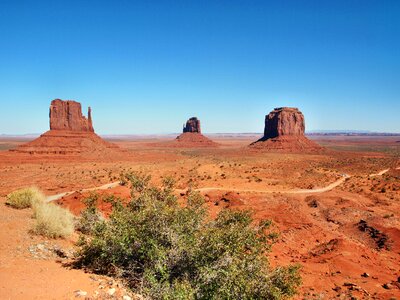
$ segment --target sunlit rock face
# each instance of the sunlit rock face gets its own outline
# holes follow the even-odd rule
[[[251,148],[269,151],[290,152],[319,152],[324,149],[316,143],[308,139],[305,135],[305,119],[299,108],[281,107],[280,108],[276,108],[268,114],[265,118],[264,136],[260,139],[250,145]]]
[[[88,118],[82,115],[81,103],[71,100],[64,100],[56,99],[51,102],[49,115],[50,119],[50,130],[62,130],[73,131],[90,132],[94,132],[91,115],[91,107],[88,108]]]
[[[273,138],[286,135],[299,136],[304,136],[305,128],[305,122],[303,114],[296,108],[283,107],[281,108],[276,108],[265,117],[264,139]]]

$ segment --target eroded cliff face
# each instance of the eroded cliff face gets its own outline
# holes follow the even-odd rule
[[[49,115],[50,119],[50,130],[64,130],[69,131],[90,132],[94,132],[91,115],[91,107],[88,108],[88,118],[82,115],[81,103],[71,100],[65,100],[56,99],[51,102]]]
[[[197,133],[201,133],[201,131],[200,120],[196,117],[191,117],[186,123],[183,128],[183,133],[188,132]]]
[[[264,138],[273,138],[286,135],[299,136],[304,136],[305,128],[305,122],[303,114],[296,108],[283,107],[281,108],[276,108],[265,117],[265,121]]]
[[[218,144],[213,141],[202,134],[201,131],[200,121],[197,117],[193,117],[187,120],[186,124],[183,125],[183,133],[178,136],[173,142],[168,145],[171,147],[195,148],[198,147],[218,147]]]
[[[323,148],[314,142],[308,139],[305,135],[305,118],[298,108],[283,107],[279,108],[276,108],[265,117],[265,121],[264,136],[260,139],[249,146],[255,149],[285,152],[301,152],[305,151],[310,152],[318,152],[323,150]]]
[[[102,157],[113,158],[125,155],[117,146],[104,140],[96,134],[94,132],[91,115],[91,110],[89,106],[88,111],[88,117],[82,116],[81,103],[70,100],[65,101],[56,99],[51,102],[49,115],[50,119],[50,130],[44,133],[39,138],[22,145],[12,151],[20,153],[51,155],[77,155],[88,158],[97,157]]]

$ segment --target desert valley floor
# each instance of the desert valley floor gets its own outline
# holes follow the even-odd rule
[[[212,139],[220,145],[216,148],[186,148],[170,147],[167,137],[147,138],[125,138],[108,140],[124,149],[124,155],[117,157],[81,157],[70,155],[42,155],[7,151],[27,141],[8,138],[0,138],[0,281],[0,294],[2,299],[73,299],[79,295],[79,290],[87,292],[87,297],[106,297],[120,299],[126,291],[116,282],[107,278],[70,269],[62,264],[66,259],[58,257],[52,249],[59,247],[65,252],[73,251],[77,235],[68,240],[50,240],[30,234],[31,212],[27,210],[15,210],[4,205],[7,194],[21,187],[36,185],[52,200],[78,214],[84,206],[81,200],[90,192],[83,189],[105,186],[99,193],[129,197],[129,188],[118,185],[119,174],[130,171],[141,171],[151,174],[154,183],[158,185],[163,177],[172,175],[176,180],[176,196],[183,198],[188,187],[199,190],[205,198],[212,218],[219,211],[227,208],[252,210],[257,219],[266,218],[272,220],[279,237],[268,256],[272,265],[300,264],[303,282],[296,299],[400,299],[400,137],[334,136],[312,137],[328,151],[313,154],[271,153],[245,147],[257,137],[243,136],[219,136]],[[105,213],[110,210],[109,203],[99,203]],[[112,295],[106,292],[114,287],[117,291]]]

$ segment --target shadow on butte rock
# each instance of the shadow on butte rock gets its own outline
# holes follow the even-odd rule
[[[264,150],[288,152],[321,152],[325,149],[313,141],[309,140],[305,135],[305,122],[303,114],[296,108],[282,107],[280,108],[276,108],[265,117],[265,122],[264,137],[249,145],[250,148]]]
[[[28,143],[22,145],[12,151],[19,153],[57,155],[76,155],[88,157],[110,157],[124,153],[117,145],[108,142],[104,140],[95,133],[93,127],[90,106],[88,109],[88,118],[82,115],[81,104],[75,101],[69,100],[65,101],[56,99],[51,102],[49,115],[50,119],[50,130],[46,132],[36,139]]]

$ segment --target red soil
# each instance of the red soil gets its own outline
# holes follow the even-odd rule
[[[115,181],[121,172],[134,171],[143,171],[152,175],[154,184],[158,185],[164,176],[173,176],[177,181],[177,188],[184,189],[191,185],[198,187],[225,187],[227,192],[215,191],[204,193],[212,217],[225,208],[248,209],[253,211],[256,219],[272,219],[279,236],[278,242],[273,247],[269,258],[273,266],[300,263],[303,285],[300,289],[298,299],[332,299],[336,297],[347,299],[354,297],[362,299],[399,299],[400,295],[396,282],[400,274],[400,185],[400,173],[399,144],[392,141],[381,143],[347,140],[345,147],[350,144],[352,152],[316,152],[311,155],[244,150],[243,146],[251,141],[244,139],[230,138],[218,141],[222,146],[217,149],[209,148],[190,149],[156,148],[149,145],[148,140],[118,141],[118,145],[128,149],[122,159],[98,156],[67,154],[30,154],[26,152],[0,152],[0,197],[22,186],[37,185],[48,195],[96,186]],[[86,289],[92,294],[89,274],[64,268],[53,259],[45,262],[34,260],[26,250],[32,243],[41,242],[43,238],[30,235],[31,212],[14,210],[3,205],[5,199],[1,197],[0,210],[1,231],[0,239],[0,294],[7,299],[33,299],[72,298],[74,289]],[[311,195],[286,195],[279,191],[294,189],[314,189],[326,186],[335,181],[344,173],[352,176],[332,191]],[[376,239],[367,232],[359,230],[357,224],[364,219],[368,225],[388,237],[387,248],[378,249]],[[78,192],[59,201],[60,205],[70,208],[76,215],[85,207],[81,201],[85,196]],[[129,198],[129,189],[124,186],[100,192]],[[267,194],[244,192],[229,192],[229,188],[248,190],[270,190],[276,193]],[[100,202],[99,206],[107,214],[110,210],[109,203]],[[388,167],[390,171],[380,176],[369,177]],[[326,147],[336,147],[336,141],[323,141]],[[66,247],[74,241],[67,241]],[[389,283],[389,290],[383,287]]]
[[[115,296],[119,299],[127,293],[116,286],[116,282],[112,278],[86,273],[82,270],[77,270],[64,266],[69,260],[55,254],[52,249],[61,249],[70,253],[75,249],[75,244],[78,238],[75,234],[71,239],[63,240],[53,240],[33,235],[29,232],[33,225],[32,210],[28,209],[22,210],[17,210],[4,205],[4,199],[0,199],[0,246],[0,298],[17,300],[32,299],[76,299],[76,291],[84,291],[90,299],[111,299],[107,293],[110,288],[116,288]]]
[[[125,186],[120,186],[107,190],[99,190],[95,192],[99,196],[97,204],[98,209],[106,216],[110,214],[112,210],[112,206],[109,202],[105,202],[104,199],[108,196],[114,196],[119,198],[123,201],[126,201],[130,199],[130,189]],[[73,213],[78,216],[85,208],[84,200],[92,194],[89,192],[82,193],[80,192],[75,192],[71,194],[66,196],[65,196],[55,202],[63,207],[69,209]]]
[[[106,157],[123,156],[123,151],[116,145],[105,141],[96,134],[92,132],[69,131],[55,130],[49,130],[38,138],[32,141],[22,145],[12,151],[37,155],[49,154],[54,155],[76,155],[90,157],[94,158],[99,157]]]
[[[369,217],[372,206],[376,215],[383,215],[386,210],[372,204],[368,198],[359,196],[355,198],[351,193],[345,193],[338,191],[333,191],[317,195],[287,196],[278,194],[266,196],[254,195],[247,193],[212,191],[203,194],[210,212],[210,216],[214,218],[220,211],[227,208],[236,209],[249,209],[253,211],[256,220],[269,219],[274,221],[273,230],[279,232],[279,238],[277,244],[273,246],[270,259],[273,266],[301,263],[302,269],[303,285],[301,289],[303,296],[317,292],[319,296],[331,299],[341,294],[347,297],[354,296],[362,298],[388,299],[395,295],[400,296],[400,289],[396,288],[400,255],[400,231],[397,220],[393,224],[380,217]],[[387,249],[377,247],[376,241],[368,234],[358,229],[357,222],[362,219],[366,219],[371,227],[375,228],[388,236]],[[77,215],[84,207],[82,200],[90,194],[75,193],[57,201],[61,206],[67,207]],[[99,191],[101,196],[114,195],[129,200],[129,188],[120,186],[106,191]],[[111,211],[111,205],[99,200],[99,209],[107,216]],[[390,291],[382,288],[385,283],[391,283],[393,287]],[[391,209],[396,210],[400,208],[397,203],[396,206],[391,205]],[[369,275],[360,276],[365,273]]]
[[[203,134],[195,132],[185,132],[181,134],[174,140],[175,141],[160,144],[160,146],[165,146],[175,148],[214,148],[219,146],[219,144],[204,136]]]
[[[255,149],[264,151],[279,152],[289,152],[293,153],[304,152],[311,153],[309,152],[316,153],[323,152],[324,148],[320,146],[316,143],[308,139],[307,137],[300,135],[294,136],[285,135],[277,137],[266,139],[261,139],[249,145],[250,149]]]

